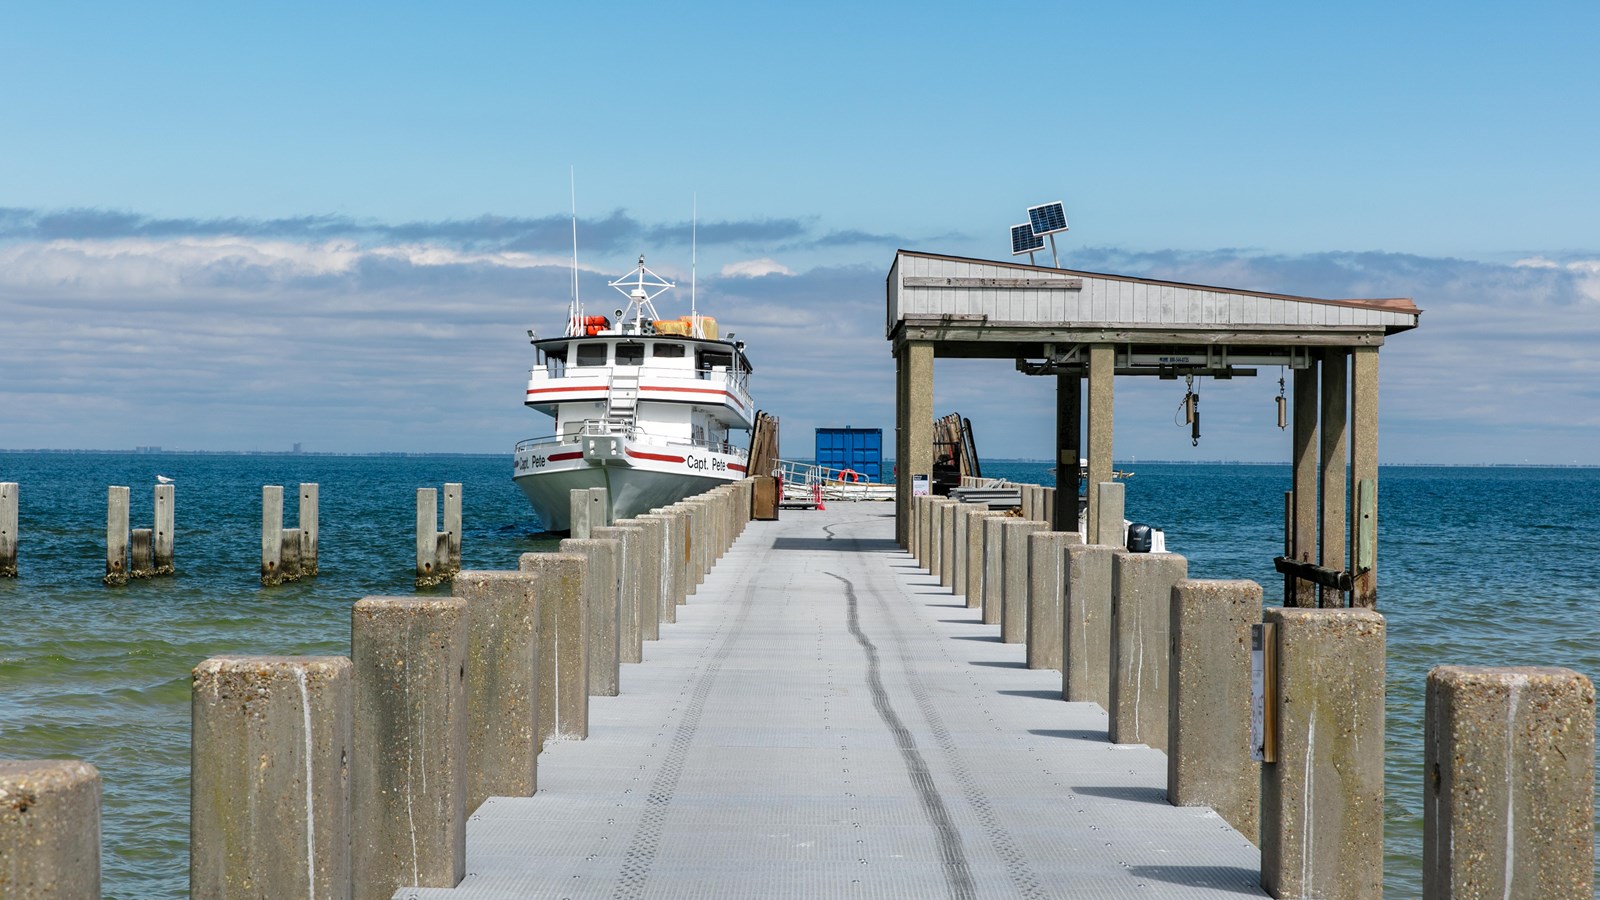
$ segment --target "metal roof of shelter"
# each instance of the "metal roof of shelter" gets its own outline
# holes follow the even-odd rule
[[[1049,354],[1043,344],[1090,344],[1248,347],[1252,349],[1381,345],[1387,335],[1417,327],[1420,311],[1410,299],[1324,299],[899,250],[888,275],[886,336],[898,346],[905,341],[932,341],[938,356],[1003,358]]]

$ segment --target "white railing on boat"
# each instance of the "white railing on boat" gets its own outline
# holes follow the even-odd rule
[[[518,442],[514,452],[521,452],[537,446],[549,444],[578,444],[586,437],[623,435],[630,439],[645,441],[657,446],[698,448],[742,458],[748,457],[748,450],[726,441],[712,441],[701,439],[688,439],[656,435],[636,425],[626,428],[616,427],[603,420],[585,420],[583,428],[579,431],[568,434],[551,435],[526,439]]]

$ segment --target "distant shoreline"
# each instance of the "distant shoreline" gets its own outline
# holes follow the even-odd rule
[[[486,458],[509,457],[510,452],[392,451],[335,452],[329,451],[300,451],[137,449],[0,448],[1,454],[186,456],[355,458]],[[1401,462],[1380,462],[1380,468],[1518,468],[1541,469],[1600,469],[1600,463],[1523,463],[1501,462],[1464,463]],[[1142,464],[1171,465],[1245,466],[1288,466],[1289,460],[1240,460],[1122,459],[1114,461],[1116,465],[1130,467]],[[1036,465],[1052,465],[1049,459],[979,458],[985,463]],[[883,464],[891,465],[895,460],[886,457]]]

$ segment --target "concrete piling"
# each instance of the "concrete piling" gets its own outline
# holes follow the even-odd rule
[[[442,509],[444,533],[447,539],[447,549],[445,554],[439,557],[446,568],[446,574],[452,577],[461,570],[462,533],[462,508],[463,498],[461,483],[445,483],[443,487]]]
[[[995,515],[985,519],[983,527],[982,574],[980,601],[982,611],[981,622],[987,625],[1000,625],[1005,576],[1004,559],[1004,524],[1013,517],[1002,515]]]
[[[967,540],[962,566],[965,572],[963,592],[967,608],[978,609],[982,607],[985,566],[985,522],[990,518],[998,515],[981,506],[968,513],[966,530]]]
[[[103,580],[106,585],[118,585],[127,584],[128,576],[129,522],[129,488],[125,486],[110,486],[107,495],[107,525],[106,568]]]
[[[74,760],[0,760],[0,894],[22,900],[36,898],[61,898],[65,900],[98,900],[101,896],[101,781],[94,766]]]
[[[1040,502],[1042,507],[1038,518],[1046,522],[1050,530],[1076,533],[1076,526],[1064,529],[1057,525],[1055,513],[1055,500],[1057,489],[1053,487],[1041,488]]]
[[[608,489],[604,487],[593,487],[588,489],[590,507],[589,522],[591,527],[604,527],[612,525],[611,509]]]
[[[1110,691],[1112,558],[1115,548],[1105,545],[1068,543],[1064,548],[1065,584],[1063,614],[1063,700],[1075,702],[1093,702],[1108,710],[1111,706]]]
[[[153,528],[137,528],[130,531],[128,577],[134,579],[143,579],[155,576],[155,562]]]
[[[1125,486],[1119,482],[1105,482],[1095,485],[1097,499],[1096,510],[1096,521],[1091,524],[1098,536],[1093,542],[1124,548],[1127,546],[1127,537],[1124,525],[1125,517],[1124,507],[1125,497]]]
[[[1040,530],[1028,535],[1028,565],[1029,579],[1026,602],[1026,664],[1029,669],[1063,669],[1062,652],[1064,635],[1063,606],[1066,587],[1066,562],[1065,549],[1068,544],[1081,544],[1081,538],[1076,533]]]
[[[939,582],[942,587],[953,587],[954,581],[956,546],[956,522],[961,504],[957,501],[946,500],[941,504],[939,520],[940,528],[939,573]]]
[[[564,539],[560,544],[561,553],[582,555],[585,559],[585,577],[588,611],[588,652],[589,674],[588,688],[591,696],[616,696],[619,690],[620,624],[619,541],[592,538],[588,539]]]
[[[349,897],[351,889],[352,787],[352,663],[345,657],[232,656],[207,659],[193,669],[191,775],[190,892],[193,897]]]
[[[569,536],[574,539],[587,539],[591,537],[590,506],[588,488],[576,488],[569,491]]]
[[[642,640],[647,642],[660,640],[660,624],[665,619],[663,598],[667,596],[669,590],[665,563],[667,558],[668,524],[662,517],[646,515],[622,523],[641,529],[639,558],[640,564],[637,571],[639,608]]]
[[[682,588],[680,573],[683,554],[681,517],[673,511],[661,510],[641,517],[642,521],[659,523],[661,529],[658,560],[660,585],[658,616],[658,623],[675,623],[677,606]]]
[[[1112,575],[1109,739],[1116,744],[1142,743],[1160,751],[1168,749],[1171,592],[1174,585],[1186,577],[1187,561],[1180,555],[1168,553],[1130,553],[1123,550],[1112,553]],[[1102,494],[1101,513],[1115,502],[1108,494]]]
[[[282,559],[283,487],[275,485],[263,485],[262,490],[261,584],[268,586],[280,584],[284,579],[281,564]]]
[[[417,488],[416,493],[416,551],[415,582],[418,587],[436,585],[442,581],[438,556],[437,505],[437,490],[433,488]]]
[[[16,577],[18,573],[19,484],[12,482],[2,482],[0,486],[0,577]]]
[[[1209,806],[1249,840],[1258,845],[1260,766],[1249,754],[1251,735],[1251,626],[1261,620],[1263,590],[1255,581],[1182,580],[1173,587],[1170,594],[1172,655],[1169,681],[1168,768],[1167,791],[1169,802],[1177,806]]]
[[[972,514],[981,508],[974,504],[959,503],[953,507],[953,530],[950,566],[952,594],[963,595],[967,593],[968,529]]]
[[[1276,667],[1271,708],[1276,717],[1277,761],[1261,764],[1261,872],[1263,888],[1276,897],[1380,898],[1383,885],[1383,813],[1385,620],[1368,609],[1307,609],[1270,607],[1264,610],[1264,622],[1275,627]]]
[[[584,555],[569,553],[524,553],[519,558],[519,571],[539,573],[538,665],[539,707],[537,718],[541,742],[549,740],[582,740],[587,737],[589,692],[589,616]]]
[[[1002,641],[1006,643],[1025,643],[1028,635],[1028,598],[1030,583],[1030,536],[1046,528],[1044,522],[1010,518],[1003,523],[1002,553],[1003,579],[1001,588],[1000,621]]]
[[[639,528],[619,524],[592,530],[594,538],[614,540],[618,546],[619,627],[618,625],[619,662],[626,664],[642,663],[643,624],[640,616],[641,570],[641,548],[643,537]]]
[[[301,533],[301,549],[300,570],[302,575],[307,577],[316,576],[319,571],[319,498],[320,488],[318,483],[300,483],[299,488],[298,526]]]
[[[1424,793],[1423,885],[1424,897],[1447,898],[1489,896],[1591,898],[1594,891],[1594,804],[1595,690],[1588,678],[1570,669],[1548,667],[1503,668],[1439,666],[1427,678]]]
[[[538,573],[515,571],[462,571],[453,582],[452,594],[466,601],[468,631],[466,698],[467,717],[467,812],[469,816],[488,796],[531,797],[537,790],[538,721]]]
[[[282,530],[282,543],[280,551],[280,574],[284,581],[299,580],[303,571],[303,533],[297,528],[287,528]]]
[[[930,526],[928,560],[927,568],[930,575],[937,581],[943,584],[944,558],[944,526],[950,501],[935,497],[929,505],[929,518]]]
[[[465,874],[468,709],[467,704],[468,602],[460,598],[367,597],[354,604],[352,611],[353,702],[351,780],[353,897],[357,900],[388,900],[400,886],[455,887]]]
[[[153,518],[152,569],[154,575],[161,576],[172,575],[175,570],[175,486],[171,484],[156,484],[153,493]]]

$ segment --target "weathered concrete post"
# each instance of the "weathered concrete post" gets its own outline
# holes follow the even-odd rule
[[[588,489],[590,505],[590,513],[588,519],[590,527],[604,527],[612,525],[611,509],[608,489],[604,487],[593,487]]]
[[[1055,500],[1057,489],[1053,487],[1043,487],[1041,491],[1040,503],[1042,508],[1039,518],[1047,522],[1050,530],[1076,533],[1076,527],[1065,529],[1059,527],[1055,516]]]
[[[1251,673],[1251,626],[1261,620],[1263,590],[1255,581],[1186,580],[1180,581],[1170,590],[1172,665],[1169,678],[1169,704],[1167,790],[1169,802],[1177,806],[1208,806],[1253,843],[1258,844],[1260,765],[1250,757]]]
[[[515,571],[463,571],[453,581],[452,594],[465,600],[468,626],[466,701],[467,716],[467,809],[468,816],[490,796],[531,797],[537,790],[536,758],[538,751],[538,573]]]
[[[927,567],[930,575],[937,581],[942,582],[944,567],[944,528],[949,502],[942,498],[934,498],[929,507],[930,532],[929,537],[929,555]]]
[[[616,540],[591,539],[564,539],[560,545],[560,552],[585,556],[585,576],[588,610],[588,653],[589,673],[588,688],[591,696],[617,696],[619,689],[620,620],[619,545]]]
[[[1098,497],[1097,508],[1098,521],[1096,525],[1099,543],[1120,547],[1127,547],[1127,537],[1124,525],[1125,517],[1125,486],[1120,482],[1105,482],[1095,486]]]
[[[1070,544],[1082,544],[1078,533],[1040,530],[1028,535],[1028,562],[1029,580],[1026,602],[1026,662],[1029,669],[1063,669],[1062,654],[1064,635],[1063,612],[1067,580],[1065,548]]]
[[[569,536],[574,539],[587,539],[591,537],[590,505],[588,488],[576,488],[569,491]]]
[[[468,718],[466,672],[468,646],[468,603],[460,598],[365,597],[352,608],[352,658],[354,679],[351,770],[353,898],[390,898],[399,886],[454,887],[465,874]]]
[[[952,587],[955,583],[954,578],[956,563],[956,522],[962,505],[959,501],[946,500],[941,504],[940,517],[940,553],[939,583],[943,587]]]
[[[19,484],[12,482],[0,483],[0,577],[16,577],[18,573],[18,562]]]
[[[1381,615],[1366,609],[1308,609],[1267,607],[1262,618],[1275,628],[1277,674],[1274,680],[1277,746],[1276,761],[1261,764],[1261,871],[1263,887],[1275,897],[1380,898],[1383,884],[1383,814],[1385,621]]]
[[[931,494],[920,498],[918,514],[918,562],[922,568],[932,573],[933,562],[934,510],[936,497]]]
[[[153,530],[149,528],[137,528],[130,531],[128,578],[141,579],[152,577],[155,573]]]
[[[981,505],[967,514],[967,541],[962,564],[965,571],[965,580],[962,589],[967,609],[977,609],[982,607],[983,585],[985,570],[985,522],[996,514]]]
[[[1065,588],[1063,614],[1063,700],[1075,702],[1093,702],[1108,710],[1111,706],[1110,693],[1112,558],[1116,548],[1107,545],[1069,544],[1065,547]]]
[[[1004,579],[1001,588],[1001,610],[1000,621],[1002,641],[1006,643],[1025,643],[1028,635],[1028,596],[1030,584],[1030,536],[1046,528],[1043,522],[1011,518],[1004,521],[1004,535],[1002,541]]]
[[[268,586],[280,584],[283,579],[281,568],[282,536],[282,504],[283,487],[275,485],[263,485],[262,493],[261,583]]]
[[[538,673],[539,707],[537,718],[541,750],[543,740],[582,740],[587,737],[588,711],[588,611],[584,555],[564,553],[524,553],[519,558],[519,571],[539,573]]]
[[[618,526],[636,529],[638,549],[635,568],[631,572],[634,583],[641,642],[659,641],[662,616],[661,598],[665,588],[663,573],[664,549],[666,522],[655,516],[641,516],[633,519],[619,520]]]
[[[462,485],[458,483],[445,483],[443,487],[442,509],[444,533],[447,537],[447,554],[439,558],[441,565],[445,567],[446,573],[451,576],[460,571],[461,565],[462,535]]]
[[[14,898],[62,898],[66,900],[98,900],[101,896],[100,862],[101,826],[101,784],[96,767],[74,760],[0,760],[0,893]]]
[[[349,897],[352,883],[351,842],[352,664],[346,657],[233,656],[207,658],[192,671],[190,894],[195,897]]]
[[[316,576],[319,571],[319,483],[300,483],[299,488],[298,526],[301,533],[301,573],[305,576]]]
[[[153,507],[153,574],[160,576],[174,574],[175,567],[175,486],[171,484],[158,484],[154,486]]]
[[[950,584],[953,594],[963,595],[967,590],[966,578],[968,558],[968,526],[972,514],[978,507],[973,504],[959,503],[953,506],[953,530],[950,563]]]
[[[657,550],[658,592],[656,596],[658,607],[655,614],[658,623],[656,632],[659,637],[659,624],[676,622],[677,593],[679,585],[677,561],[682,558],[682,551],[676,542],[681,540],[679,517],[667,511],[662,510],[639,517],[640,521],[659,525],[659,532],[655,538]]]
[[[618,546],[617,566],[619,599],[618,638],[619,662],[630,664],[642,662],[643,625],[640,613],[640,599],[642,576],[641,554],[643,537],[640,528],[619,524],[593,530],[593,538],[614,540]]]
[[[1588,678],[1570,669],[1548,667],[1503,668],[1439,666],[1428,674],[1425,752],[1423,891],[1428,898],[1506,897],[1593,897],[1594,877],[1594,804],[1595,690]]]
[[[415,584],[419,587],[436,585],[442,582],[441,561],[438,557],[439,534],[437,528],[438,505],[436,488],[417,488],[416,493],[416,551]]]
[[[280,574],[282,579],[286,581],[298,580],[302,574],[303,533],[297,528],[287,528],[282,531],[282,546],[280,552]]]
[[[1004,560],[1004,526],[1010,516],[996,515],[986,519],[983,526],[982,577],[980,600],[982,611],[981,622],[987,625],[1000,625],[1005,575]]]
[[[106,569],[103,581],[108,585],[126,584],[128,577],[129,510],[129,488],[125,486],[112,486],[108,488],[107,519],[107,542]]]
[[[1112,558],[1111,645],[1109,727],[1109,739],[1116,744],[1143,743],[1157,750],[1168,750],[1171,593],[1173,586],[1187,576],[1187,559],[1171,553],[1132,553],[1117,551]]]

